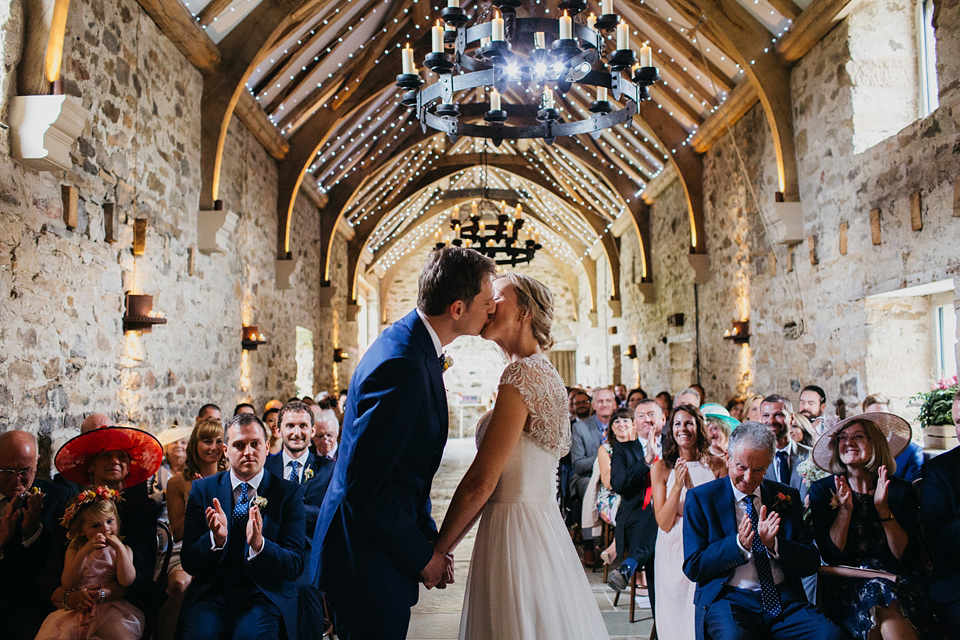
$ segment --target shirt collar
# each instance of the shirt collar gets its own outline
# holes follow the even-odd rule
[[[287,450],[284,447],[281,451],[282,456],[283,466],[285,468],[293,461],[295,460],[301,464],[301,466],[305,466],[307,462],[309,455],[309,449],[305,449],[302,454],[299,458],[295,458],[289,454]]]
[[[261,469],[252,479],[246,482],[256,491],[258,490],[264,475],[264,469]],[[244,481],[237,477],[232,469],[230,471],[231,488],[234,490]]]
[[[740,491],[733,485],[732,478],[730,481],[731,485],[734,495],[735,499],[735,503],[739,503],[748,495]],[[761,497],[760,488],[759,484],[756,489],[749,495],[754,495],[759,498]]]
[[[788,442],[786,446],[782,449],[776,449],[774,454],[784,451],[789,455],[793,455],[794,451],[794,447],[797,443],[792,439],[788,437]]]
[[[423,323],[433,343],[438,357],[442,355],[442,344],[434,329],[428,321],[426,315],[418,308],[416,308],[416,312]]]

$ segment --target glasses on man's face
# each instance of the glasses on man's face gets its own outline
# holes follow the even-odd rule
[[[9,468],[0,469],[0,477],[9,478],[18,475],[21,480],[25,481],[29,480],[30,475],[36,470],[33,468],[13,469]]]

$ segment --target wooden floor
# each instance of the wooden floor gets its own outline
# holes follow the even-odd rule
[[[420,601],[413,611],[407,640],[446,640],[457,639],[460,615],[474,537],[472,532],[457,549],[455,570],[458,582],[444,590],[427,590],[422,587]],[[628,593],[621,597],[620,606],[613,607],[614,592],[602,582],[602,571],[588,572],[588,577],[611,638],[615,640],[645,640],[649,637],[652,621],[646,598],[637,600],[644,607],[638,610],[639,621],[632,624],[628,622]],[[434,482],[432,494],[433,512],[436,521],[440,524],[457,485],[476,453],[472,438],[449,440],[439,472]]]

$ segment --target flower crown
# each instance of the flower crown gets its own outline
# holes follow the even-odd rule
[[[103,501],[107,500],[117,502],[124,500],[119,492],[104,486],[100,486],[93,489],[88,489],[80,493],[68,506],[60,522],[64,528],[69,528],[70,524],[78,512],[85,506],[99,501]]]

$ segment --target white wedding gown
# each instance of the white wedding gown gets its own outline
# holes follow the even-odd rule
[[[598,605],[561,516],[556,499],[556,475],[559,458],[570,448],[570,424],[567,415],[567,398],[562,379],[544,355],[536,354],[506,366],[499,384],[518,388],[530,413],[530,422],[512,453],[490,499],[483,509],[473,551],[462,613],[459,638],[463,640],[576,640],[609,639]],[[484,420],[477,429],[478,447],[487,425]]]

